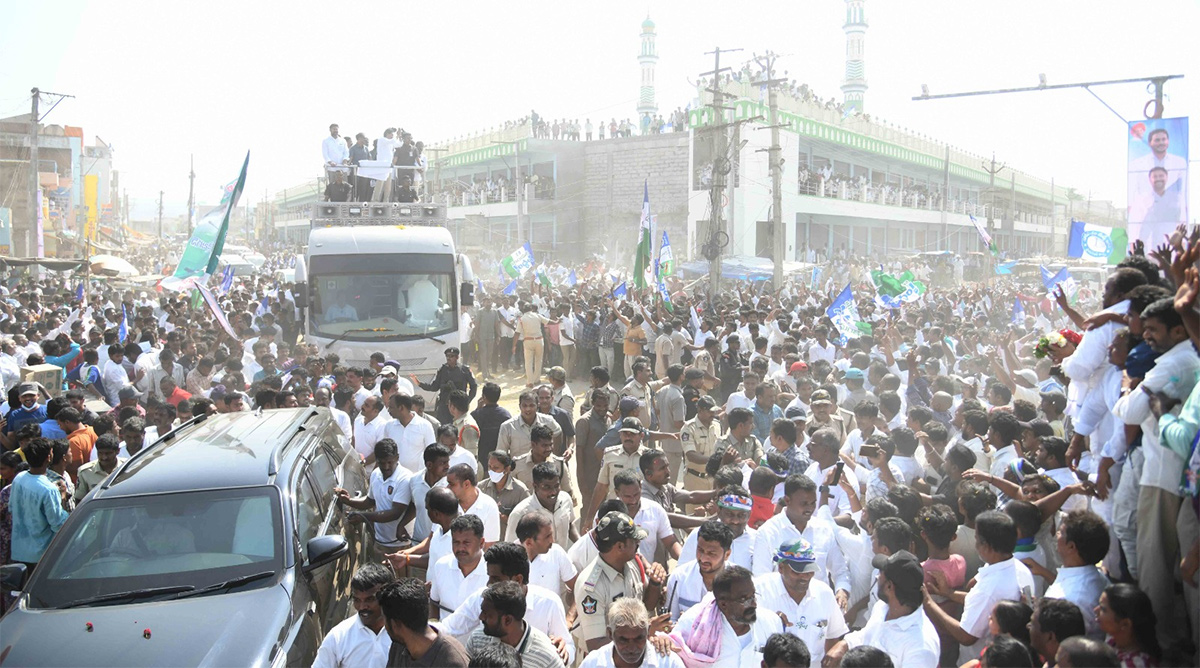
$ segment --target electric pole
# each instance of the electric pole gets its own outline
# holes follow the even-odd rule
[[[779,130],[781,126],[777,123],[777,91],[776,84],[787,80],[773,80],[774,66],[776,56],[772,51],[761,58],[755,55],[755,60],[763,68],[766,79],[761,84],[768,86],[768,101],[770,117],[771,145],[767,150],[772,183],[771,236],[773,267],[773,287],[776,292],[781,289],[783,281],[783,266],[786,246],[785,229],[782,217],[782,194],[781,190],[782,172],[782,162]]]
[[[721,196],[725,189],[725,176],[730,170],[731,165],[728,156],[725,116],[724,96],[721,84],[721,73],[732,68],[720,67],[720,54],[740,51],[743,49],[722,49],[716,46],[713,51],[708,52],[704,55],[714,55],[714,71],[701,73],[702,76],[712,75],[711,87],[706,90],[712,94],[712,101],[709,107],[711,124],[708,129],[712,132],[712,172],[710,188],[710,222],[707,239],[703,244],[702,253],[709,261],[709,298],[713,298],[718,293],[721,277],[721,251],[728,242],[729,236],[723,228]]]
[[[986,224],[987,224],[988,233],[992,239],[992,243],[998,247],[997,238],[994,227],[995,187],[995,180],[996,174],[1005,169],[1006,165],[1002,163],[997,167],[994,151],[990,164],[986,161],[982,164],[982,168],[989,174],[989,201]],[[989,265],[994,265],[995,261],[995,256],[989,251],[987,257],[989,257]],[[991,277],[993,272],[989,270],[986,281],[990,283]]]
[[[164,241],[163,216],[163,198],[164,192],[160,189],[160,196],[158,200],[158,236],[160,237],[160,241]]]
[[[39,132],[39,109],[40,91],[36,87],[31,89],[32,105],[30,120],[30,177],[28,197],[28,210],[29,216],[25,239],[25,249],[28,256],[38,255],[33,248],[32,235],[36,233],[37,223],[40,213],[37,197],[40,190],[38,162],[39,158],[38,136]]]
[[[31,91],[31,109],[29,135],[30,143],[30,171],[27,210],[29,217],[25,238],[25,250],[29,256],[41,256],[41,243],[35,244],[33,240],[34,234],[38,234],[38,222],[40,215],[38,196],[41,190],[39,180],[39,125],[42,118],[39,105],[41,95],[57,96],[58,100],[45,112],[47,116],[63,99],[74,96],[41,91],[38,87],[33,87]]]
[[[194,187],[194,155],[190,157],[189,182],[189,189],[187,219],[189,240],[193,231]]]

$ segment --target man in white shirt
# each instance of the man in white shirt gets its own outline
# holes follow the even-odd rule
[[[936,668],[939,664],[941,642],[936,629],[922,608],[922,587],[924,572],[918,559],[908,551],[902,550],[890,556],[876,555],[873,564],[879,571],[878,590],[880,599],[875,605],[866,624],[861,630],[850,633],[828,650],[826,658],[832,660],[830,665],[838,665],[849,649],[865,645],[876,647],[886,652],[896,667]]]
[[[759,605],[764,609],[774,611],[781,615],[786,632],[799,637],[809,649],[812,665],[820,665],[826,651],[849,632],[843,613],[829,585],[815,578],[817,570],[816,555],[809,543],[803,539],[780,547],[775,552],[776,571],[757,576],[755,580],[755,590]]]
[[[109,358],[102,373],[102,380],[109,404],[116,407],[120,402],[119,395],[121,388],[131,385],[128,374],[123,366],[124,356],[124,349],[117,344],[109,347]]]
[[[478,491],[476,484],[476,471],[468,464],[458,464],[449,468],[446,478],[447,486],[459,501],[462,515],[471,515],[479,517],[483,523],[483,538],[489,544],[500,541],[500,509],[493,498]]]
[[[429,568],[428,575],[430,586],[430,617],[444,620],[455,612],[471,593],[487,585],[489,576],[483,558],[484,522],[476,515],[461,515],[450,523],[452,553],[442,557]]]
[[[543,510],[536,510],[526,514],[518,521],[509,525],[510,529],[515,526],[515,538],[523,546],[529,559],[529,569],[528,582],[546,589],[560,596],[573,589],[578,570],[571,561],[566,552],[556,541],[556,532],[549,513]]]
[[[376,466],[374,451],[375,444],[379,441],[383,433],[383,428],[389,418],[384,414],[382,401],[377,397],[371,397],[364,401],[360,415],[354,419],[353,440],[355,449],[363,459],[365,466],[370,470]]]
[[[753,572],[759,575],[774,571],[774,556],[780,545],[790,544],[804,538],[813,546],[818,567],[817,578],[832,583],[841,610],[847,609],[851,587],[848,567],[840,548],[836,541],[832,523],[814,516],[817,505],[817,485],[807,475],[790,475],[784,483],[783,512],[776,515],[759,527],[752,556]]]
[[[667,593],[672,621],[677,621],[682,614],[698,603],[711,591],[714,578],[724,568],[730,557],[733,535],[729,527],[714,520],[707,520],[694,532],[697,536],[695,558],[689,561],[678,563],[668,579]]]
[[[670,651],[664,656],[648,645],[650,618],[645,605],[636,598],[622,597],[610,605],[606,612],[607,637],[612,641],[588,653],[579,668],[616,668],[618,658],[623,666],[638,666],[642,668],[684,668],[684,664],[676,653]]]
[[[658,546],[660,542],[668,556],[678,560],[681,553],[681,548],[671,527],[668,515],[660,504],[642,496],[641,480],[635,472],[623,469],[614,476],[614,490],[616,497],[625,503],[629,514],[637,525],[646,531],[648,535],[639,542],[639,552],[647,562],[654,562]]]
[[[378,465],[370,474],[368,496],[360,498],[352,498],[346,490],[338,488],[334,490],[340,504],[359,510],[374,510],[369,513],[350,513],[349,520],[352,524],[366,520],[374,523],[375,543],[378,556],[398,549],[402,542],[398,536],[398,526],[405,509],[404,505],[395,502],[395,498],[401,495],[401,489],[407,485],[410,474],[398,465],[398,456],[396,444],[387,438],[376,443],[372,454]]]
[[[332,395],[329,389],[324,387],[319,387],[313,394],[313,405],[319,407],[325,407],[329,409],[335,421],[348,439],[353,435],[352,421],[346,412],[339,409],[332,403]]]
[[[737,565],[728,565],[713,579],[713,592],[681,616],[671,636],[681,648],[685,661],[693,656],[712,657],[704,664],[713,668],[737,668],[762,665],[762,649],[771,635],[785,631],[780,618],[774,611],[766,610],[759,613],[753,576],[749,570]]]
[[[1046,590],[1045,597],[1067,600],[1079,607],[1084,619],[1088,636],[1097,640],[1104,639],[1104,633],[1099,627],[1095,611],[1102,593],[1110,582],[1096,565],[1107,555],[1110,544],[1110,535],[1104,520],[1097,514],[1085,510],[1069,513],[1059,525],[1057,533],[1057,551],[1062,564],[1058,569],[1055,581]]]
[[[313,668],[385,668],[391,647],[391,638],[384,628],[384,619],[376,595],[382,587],[393,581],[393,574],[381,564],[369,563],[358,568],[351,581],[352,601],[356,614],[335,626],[324,638],[312,663]]]
[[[952,593],[951,588],[943,585],[946,580],[935,575],[927,584],[923,610],[934,624],[961,644],[959,664],[964,663],[978,657],[991,638],[989,619],[993,608],[1001,600],[1033,602],[1034,580],[1029,568],[1012,556],[1017,540],[1017,529],[1014,521],[1002,511],[986,511],[976,518],[976,550],[985,563],[976,575],[974,587],[966,594],[960,621],[951,616],[934,600],[933,596],[949,597]]]
[[[753,502],[751,495],[744,487],[731,485],[722,489],[715,502],[717,507],[716,520],[730,529],[733,537],[731,547],[730,563],[743,564],[751,563],[754,544],[757,534],[756,530],[747,526]],[[685,540],[678,563],[682,564],[696,559],[698,543],[698,531],[693,530]]]
[[[489,585],[499,582],[515,582],[525,589],[527,607],[524,619],[531,627],[545,633],[562,653],[567,653],[567,664],[574,662],[575,646],[567,625],[563,601],[558,594],[530,582],[530,563],[523,548],[519,545],[507,541],[487,547],[484,556]],[[455,612],[442,620],[441,628],[463,642],[476,630],[482,627],[480,615],[485,586],[472,591]]]
[[[322,150],[323,162],[327,170],[331,167],[337,167],[346,164],[349,159],[349,149],[345,142],[339,135],[339,126],[332,123],[329,127],[330,136],[325,138],[322,143]]]
[[[437,441],[431,424],[426,420],[420,418],[413,410],[412,396],[397,393],[388,398],[388,412],[392,419],[383,426],[382,435],[395,441],[400,451],[400,465],[412,473],[422,468],[424,449]]]
[[[1113,339],[1115,332],[1124,326],[1116,322],[1108,322],[1099,327],[1084,332],[1081,340],[1072,354],[1064,359],[1061,366],[1063,372],[1071,381],[1068,390],[1068,403],[1067,414],[1075,418],[1089,389],[1100,382],[1108,364],[1108,348]],[[1146,283],[1146,278],[1139,270],[1129,268],[1116,269],[1106,282],[1102,299],[1103,309],[1100,314],[1128,314],[1129,302],[1125,296],[1133,288]],[[1082,453],[1082,436],[1078,447]]]

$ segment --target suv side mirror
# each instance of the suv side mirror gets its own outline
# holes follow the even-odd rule
[[[461,305],[468,306],[474,306],[474,299],[475,285],[465,282],[460,285],[460,299]]]
[[[308,308],[308,286],[307,282],[299,282],[295,284],[295,288],[293,295],[295,302],[297,308]]]
[[[331,562],[348,553],[350,546],[343,535],[326,535],[315,537],[309,540],[306,547],[308,562],[304,567],[304,571],[307,572]]]
[[[25,564],[21,563],[8,564],[0,567],[0,585],[9,591],[16,592],[21,590],[24,583],[27,568]]]

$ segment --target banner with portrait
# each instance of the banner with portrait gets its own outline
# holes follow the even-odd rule
[[[1129,122],[1128,134],[1128,236],[1130,240],[1141,239],[1149,248],[1162,243],[1179,224],[1188,222],[1188,117],[1181,118],[1151,119]]]

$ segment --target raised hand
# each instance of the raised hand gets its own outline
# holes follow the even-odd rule
[[[1188,267],[1185,272],[1182,280],[1175,296],[1174,307],[1177,312],[1186,313],[1194,309],[1198,297],[1200,297],[1200,272],[1194,267]]]

